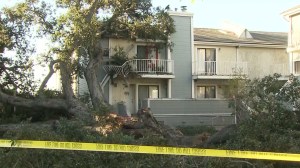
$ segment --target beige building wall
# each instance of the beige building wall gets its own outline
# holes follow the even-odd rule
[[[250,47],[222,46],[217,46],[199,45],[195,45],[194,61],[198,60],[197,59],[197,50],[200,48],[216,48],[217,75],[207,76],[203,75],[203,79],[199,78],[194,80],[194,84],[195,98],[197,98],[197,90],[199,86],[215,86],[216,90],[216,99],[221,99],[228,98],[228,89],[230,80],[230,75],[226,78],[227,77],[218,74],[218,73],[222,74],[221,70],[226,70],[226,66],[232,67],[232,65],[236,63],[244,66],[240,66],[246,68],[247,77],[251,79],[256,78],[261,78],[265,76],[274,74],[275,73],[279,73],[283,75],[289,75],[289,71],[288,66],[289,62],[289,58],[285,48],[268,48]],[[300,62],[300,54],[298,58]],[[246,63],[246,66],[243,64]]]
[[[235,61],[236,59],[236,51],[235,47],[230,47],[218,46],[214,46],[196,45],[195,47],[194,58],[195,56],[194,60],[198,60],[196,59],[197,55],[197,49],[206,48],[215,48],[216,50],[216,60],[221,62],[228,61]]]
[[[236,47],[225,47],[221,46],[223,47],[217,47],[217,61],[224,62],[236,62],[237,55],[236,51]]]
[[[231,66],[236,62],[242,67],[246,68],[248,73],[248,77],[251,79],[256,78],[260,78],[270,74],[279,73],[283,75],[289,75],[288,63],[289,65],[289,58],[285,48],[271,48],[251,47],[247,47],[225,46],[205,46],[195,45],[194,61],[198,60],[197,59],[197,49],[202,48],[216,48],[217,73],[222,73],[223,70],[229,70],[233,68],[226,68],[226,66]]]
[[[300,57],[300,14],[298,14],[296,15],[291,16],[290,21],[291,23],[290,28],[289,45],[288,49],[290,57],[290,72],[296,75],[300,75],[300,63],[299,65]]]
[[[290,73],[292,73],[297,76],[300,75],[300,29],[300,5],[298,5],[283,12],[282,14],[284,17],[289,23],[289,28],[288,45],[287,50],[289,54],[289,69]]]
[[[243,62],[247,62],[248,66],[248,76],[250,79],[257,78],[261,78],[265,76],[274,74],[275,73],[279,73],[283,75],[288,75],[289,73],[288,67],[289,61],[288,55],[285,49],[283,48],[273,49],[275,48],[256,48],[244,47],[240,47],[238,53],[238,60],[242,61]]]
[[[122,39],[109,39],[109,43],[110,55],[111,56],[115,54],[114,48],[118,47],[122,47],[127,54],[128,52],[128,57],[131,58],[135,57],[136,55],[136,46],[134,41]]]
[[[149,45],[147,42],[143,41],[136,41],[121,39],[109,39],[110,56],[114,55],[115,53],[114,48],[118,47],[122,47],[126,53],[127,53],[129,58],[133,58],[137,56],[137,47],[138,45],[145,46],[148,44]],[[158,59],[168,59],[167,52],[166,48],[161,46],[160,47],[158,51]]]
[[[290,46],[294,48],[297,47],[297,49],[300,45],[300,14],[296,14],[298,15],[293,15],[291,18],[291,31],[290,29],[291,37],[289,42],[289,46]]]

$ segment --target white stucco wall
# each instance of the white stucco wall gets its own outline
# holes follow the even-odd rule
[[[115,47],[122,47],[126,53],[127,53],[129,58],[134,58],[137,54],[137,46],[139,45],[143,46],[150,45],[146,42],[140,41],[136,41],[121,39],[109,39],[110,56],[114,55],[115,51],[114,50]],[[160,47],[158,50],[158,58],[161,59],[167,59],[167,52],[165,47],[160,46]]]
[[[256,48],[240,47],[239,49],[239,53],[238,60],[248,62],[248,69],[249,75],[248,73],[249,78],[259,78],[263,77],[267,75],[271,75],[275,73],[279,73],[283,75],[288,75],[289,71],[288,67],[289,61],[288,55],[285,49],[260,48]]]
[[[283,75],[289,75],[289,58],[285,48],[268,48],[250,47],[240,46],[242,47],[230,46],[225,46],[195,45],[195,56],[194,60],[196,60],[198,48],[216,48],[217,73],[222,73],[222,70],[225,70],[224,66],[232,66],[232,62],[237,62],[239,63],[244,62],[248,63],[246,67],[248,73],[247,77],[251,79],[256,78],[261,78],[265,76],[274,74],[275,73],[279,73]],[[200,77],[196,80],[194,80],[194,90],[196,95],[198,85],[199,86],[216,86],[216,98],[219,99],[226,98],[226,91],[228,87],[228,79],[217,79],[218,75],[214,76],[207,76],[211,79],[205,79]],[[300,62],[300,55],[297,55],[297,60],[298,58]]]
[[[249,78],[259,78],[275,73],[279,73],[285,75],[289,74],[288,63],[289,65],[289,58],[285,48],[269,48],[251,47],[219,46],[213,46],[195,45],[195,56],[194,60],[196,60],[197,54],[197,48],[216,48],[217,74],[219,68],[220,73],[227,68],[224,67],[228,66],[234,62],[238,62],[238,63],[242,64],[242,62],[247,62],[247,69]]]
[[[290,28],[289,37],[288,42],[289,40],[289,45],[288,49],[287,49],[289,53],[289,57],[290,73],[292,73],[295,75],[299,75],[299,67],[296,67],[295,63],[296,61],[300,61],[300,14],[297,14],[290,17]]]
[[[298,15],[293,15],[291,18],[291,27],[290,34],[291,32],[290,41],[290,46],[296,48],[294,47],[299,47],[300,45],[300,14],[296,14]]]

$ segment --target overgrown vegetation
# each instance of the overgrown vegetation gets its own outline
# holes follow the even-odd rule
[[[213,134],[218,131],[213,127],[211,126],[178,126],[177,129],[181,131],[184,135],[191,136],[195,136],[195,135],[204,133]]]
[[[143,154],[114,153],[96,152],[74,151],[51,150],[31,149],[0,148],[0,165],[3,167],[30,168],[35,167],[68,167],[72,168],[77,167],[83,168],[104,167],[185,167],[189,168],[196,167],[213,167],[218,164],[214,163],[213,158],[188,157],[184,156],[153,155]],[[167,141],[161,136],[150,133],[142,138],[136,139],[132,136],[125,135],[116,130],[112,133],[105,136],[98,133],[89,131],[83,127],[82,123],[75,122],[71,123],[62,118],[58,124],[49,128],[39,128],[39,129],[26,126],[26,123],[20,130],[12,130],[4,134],[1,138],[12,139],[21,139],[44,140],[69,141],[88,142],[116,143],[127,144],[159,145],[163,146],[167,145]]]
[[[230,92],[234,94],[236,108],[239,113],[247,115],[234,129],[230,134],[230,138],[217,144],[210,144],[204,148],[214,148],[244,150],[263,151],[277,152],[300,153],[300,130],[298,117],[299,99],[299,89],[300,83],[295,77],[291,76],[288,82],[279,81],[280,76],[276,74],[259,79],[245,81],[235,81],[235,86],[230,88]],[[298,163],[274,161],[223,158],[203,157],[171,156],[161,155],[131,154],[77,151],[62,151],[31,149],[14,149],[0,148],[0,164],[4,167],[112,167],[205,167],[209,168],[220,167],[228,168],[237,167],[266,167],[270,168],[293,167],[299,167]],[[0,134],[1,138],[10,139],[56,140],[61,141],[96,142],[109,143],[132,144],[150,145],[169,146],[168,140],[163,136],[154,131],[149,131],[138,137],[133,134],[124,134],[120,126],[120,121],[109,118],[105,118],[99,119],[95,125],[101,127],[101,125],[110,123],[116,126],[110,131],[103,134],[89,128],[83,123],[79,121],[75,121],[71,122],[62,118],[50,125],[33,127],[29,121],[23,121],[23,126],[16,129],[9,130]],[[188,137],[195,137],[200,134],[205,133],[209,133],[213,134],[216,131],[211,127],[189,126],[181,126],[177,128]],[[189,141],[192,139],[181,139]],[[198,147],[204,147],[198,144]]]
[[[287,82],[279,80],[281,76],[277,73],[272,76],[267,76],[261,79],[243,81],[239,80],[233,88],[237,112],[243,118],[238,125],[236,131],[231,133],[231,138],[224,144],[216,146],[228,149],[263,151],[277,152],[296,153],[300,153],[300,141],[299,112],[300,81],[295,77],[290,75],[290,79]],[[299,167],[299,164],[267,161],[250,160],[250,162],[257,167]]]
[[[116,47],[112,50],[114,50],[114,55],[111,56],[111,60],[110,64],[115,65],[122,66],[125,62],[129,60],[128,54],[124,51],[124,48],[120,47]]]

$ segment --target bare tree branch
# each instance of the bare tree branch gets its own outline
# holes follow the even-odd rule
[[[43,91],[47,83],[51,77],[54,73],[55,71],[53,67],[54,65],[55,64],[61,61],[59,60],[54,60],[50,62],[49,67],[49,72],[48,74],[44,79],[39,88],[38,93],[39,94]]]
[[[86,18],[86,19],[88,23],[92,21],[91,20],[93,16],[96,12],[97,10],[98,0],[94,0],[94,1],[89,9],[89,12]]]

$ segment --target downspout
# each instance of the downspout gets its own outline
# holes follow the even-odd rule
[[[193,17],[191,17],[191,52],[192,60],[191,58],[192,67],[191,65],[192,70],[191,73],[192,71],[191,77],[192,75],[191,92],[191,98],[193,98],[194,100],[195,96],[195,87],[194,89],[195,85],[195,80],[193,78],[194,64],[193,65],[194,59],[194,35],[193,31],[194,33],[193,29],[194,31],[193,24]]]
[[[169,65],[173,65],[168,61],[171,61],[172,60],[171,55],[171,50],[169,45],[171,44],[171,39],[169,38],[171,38],[169,34],[168,38],[168,42],[166,43],[169,43],[165,46],[167,46],[167,57],[168,63],[167,61],[168,66],[166,67],[168,67],[167,71],[169,72],[170,71],[174,73],[173,67],[171,70]],[[171,95],[172,91],[172,79],[168,79],[168,98],[172,98],[172,93]],[[173,66],[174,68],[174,63]]]
[[[290,71],[294,76],[295,74],[294,61],[293,56],[293,52],[289,53],[291,54],[291,60],[292,58],[291,63],[291,69]]]
[[[112,90],[112,86],[111,82],[109,82],[108,83],[108,100],[109,104],[112,104],[113,103],[112,99],[113,101],[113,94],[112,96],[113,92]],[[111,58],[110,48],[112,47],[111,40],[112,39],[108,38],[108,43],[109,55],[108,53],[109,61],[109,65],[110,63],[110,56]],[[108,80],[110,81],[110,79]]]
[[[239,43],[236,47],[236,52],[235,67],[236,72],[237,70],[237,64],[239,52],[238,53],[240,45]],[[235,112],[234,118],[236,120],[234,121],[236,125],[237,123],[237,107],[236,109],[237,104],[236,97],[234,97],[235,109],[234,108]]]
[[[239,52],[238,53],[240,46],[240,45],[239,43],[236,47],[236,53],[235,66],[235,70],[237,70],[237,64],[238,60]]]

